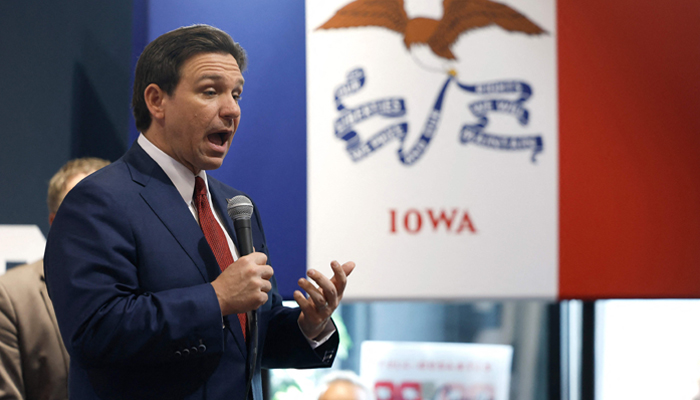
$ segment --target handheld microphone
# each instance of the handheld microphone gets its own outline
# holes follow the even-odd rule
[[[238,242],[238,249],[240,256],[244,256],[254,252],[253,246],[251,226],[251,217],[253,213],[253,205],[250,199],[243,195],[240,195],[228,200],[227,212],[233,222]]]
[[[251,226],[251,217],[253,213],[253,205],[250,199],[243,195],[239,195],[228,200],[227,209],[227,213],[233,221],[234,227],[238,241],[238,250],[241,257],[253,253],[254,251]],[[252,382],[256,367],[258,348],[258,321],[257,310],[253,310],[249,313],[250,319],[250,334],[252,341],[251,345],[252,362],[249,363],[250,371],[246,388],[245,399],[249,398]]]

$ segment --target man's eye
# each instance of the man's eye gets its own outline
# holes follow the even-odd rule
[[[236,102],[240,102],[242,98],[242,96],[237,94],[234,94],[233,97]]]
[[[204,93],[209,96],[212,96],[216,94],[216,91],[212,89],[208,90],[207,89]]]

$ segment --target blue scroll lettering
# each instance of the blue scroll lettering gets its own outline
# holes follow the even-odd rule
[[[345,132],[351,129],[354,125],[359,123],[376,115],[392,118],[405,115],[405,105],[403,99],[393,98],[378,100],[373,102],[369,102],[352,109],[346,109],[334,123],[337,137],[343,137]]]
[[[407,123],[399,123],[390,125],[374,135],[367,142],[362,142],[358,134],[353,128],[356,124],[376,116],[381,116],[387,118],[395,118],[404,116],[406,112],[404,99],[392,97],[365,103],[353,108],[347,108],[342,102],[343,97],[356,93],[364,86],[366,79],[361,67],[348,72],[346,83],[336,89],[335,96],[336,107],[342,113],[334,122],[335,135],[346,142],[346,148],[353,161],[359,161],[389,142],[396,139],[402,144],[409,129]]]
[[[406,122],[391,124],[373,135],[369,140],[362,142],[353,126],[377,115],[386,118],[398,118],[406,115],[405,99],[397,97],[390,97],[368,102],[352,108],[345,107],[342,99],[361,90],[367,80],[362,68],[357,68],[348,73],[346,82],[337,88],[335,94],[336,107],[341,114],[334,122],[334,129],[336,137],[346,142],[346,149],[354,162],[359,161],[391,141],[396,140],[401,144],[397,154],[404,165],[412,165],[423,156],[436,132],[441,117],[443,100],[450,82],[454,80],[460,89],[479,95],[518,94],[518,99],[512,100],[499,98],[475,101],[468,106],[472,114],[479,119],[477,123],[464,125],[460,134],[460,140],[465,145],[470,143],[487,148],[503,150],[533,150],[531,161],[535,162],[535,156],[544,149],[541,135],[529,136],[510,136],[483,132],[488,124],[488,115],[493,112],[511,115],[517,119],[521,125],[527,125],[529,118],[529,111],[522,105],[533,94],[529,84],[518,81],[504,81],[467,85],[457,82],[453,74],[449,74],[427,118],[420,136],[410,148],[405,149],[408,126]]]
[[[474,129],[475,125],[465,125],[460,134],[460,141],[464,144],[472,143],[481,146],[501,150],[534,150],[531,159],[535,163],[535,156],[542,151],[543,145],[542,137],[538,135],[536,136],[513,136],[499,135],[484,133],[478,129]]]
[[[401,98],[391,97],[365,103],[353,108],[347,108],[342,102],[343,97],[358,92],[364,85],[366,80],[363,69],[359,68],[348,73],[346,82],[336,89],[335,96],[336,107],[342,113],[334,122],[335,135],[346,142],[346,148],[353,161],[359,161],[392,140],[398,140],[401,145],[398,151],[399,158],[404,165],[410,165],[419,160],[427,148],[436,131],[441,114],[442,104],[451,76],[445,83],[425,124],[423,132],[410,149],[404,150],[405,141],[408,131],[408,124],[404,122],[390,125],[374,135],[367,142],[362,142],[353,127],[357,124],[374,116],[380,116],[388,118],[403,117],[406,113],[405,101]]]
[[[403,141],[401,147],[398,151],[399,158],[404,165],[411,165],[419,160],[428,147],[431,140],[436,132],[442,109],[442,103],[449,83],[452,77],[450,76],[443,86],[429,115],[424,126],[422,134],[411,149],[405,152],[403,148]]]
[[[501,81],[471,85],[465,85],[457,82],[458,86],[465,91],[485,95],[514,93],[519,95],[517,100],[497,99],[480,100],[469,104],[469,110],[479,121],[475,124],[465,124],[460,133],[460,141],[465,145],[470,143],[480,146],[493,149],[514,151],[523,150],[532,150],[531,162],[536,162],[536,157],[543,149],[543,140],[541,135],[525,136],[512,136],[499,134],[485,133],[484,130],[488,124],[488,114],[492,112],[507,114],[516,118],[521,125],[526,126],[529,121],[529,111],[522,105],[532,95],[532,90],[528,84],[518,81]]]
[[[405,139],[408,129],[407,123],[397,124],[391,125],[373,136],[366,143],[360,143],[359,139],[352,145],[349,144],[347,149],[353,161],[358,161],[368,155],[393,139],[398,139],[401,143]],[[354,138],[358,138],[358,136],[354,136]]]

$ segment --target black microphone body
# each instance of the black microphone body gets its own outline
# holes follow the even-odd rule
[[[233,221],[236,234],[238,241],[238,249],[240,256],[244,256],[250,254],[254,252],[251,225],[251,218],[240,218]]]
[[[253,213],[253,206],[251,201],[246,196],[240,195],[228,200],[227,212],[233,222],[238,244],[238,250],[240,257],[245,256],[254,252],[251,224],[251,217]],[[249,322],[250,330],[248,344],[250,348],[249,357],[252,357],[252,361],[248,364],[250,369],[248,375],[248,381],[246,387],[245,400],[249,399],[253,376],[254,376],[257,364],[258,352],[258,330],[259,332],[257,310],[253,310],[249,312]]]

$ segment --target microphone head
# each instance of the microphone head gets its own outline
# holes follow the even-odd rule
[[[246,219],[250,220],[253,213],[253,205],[250,199],[243,195],[239,195],[228,200],[227,208],[227,212],[230,217],[233,221]]]

